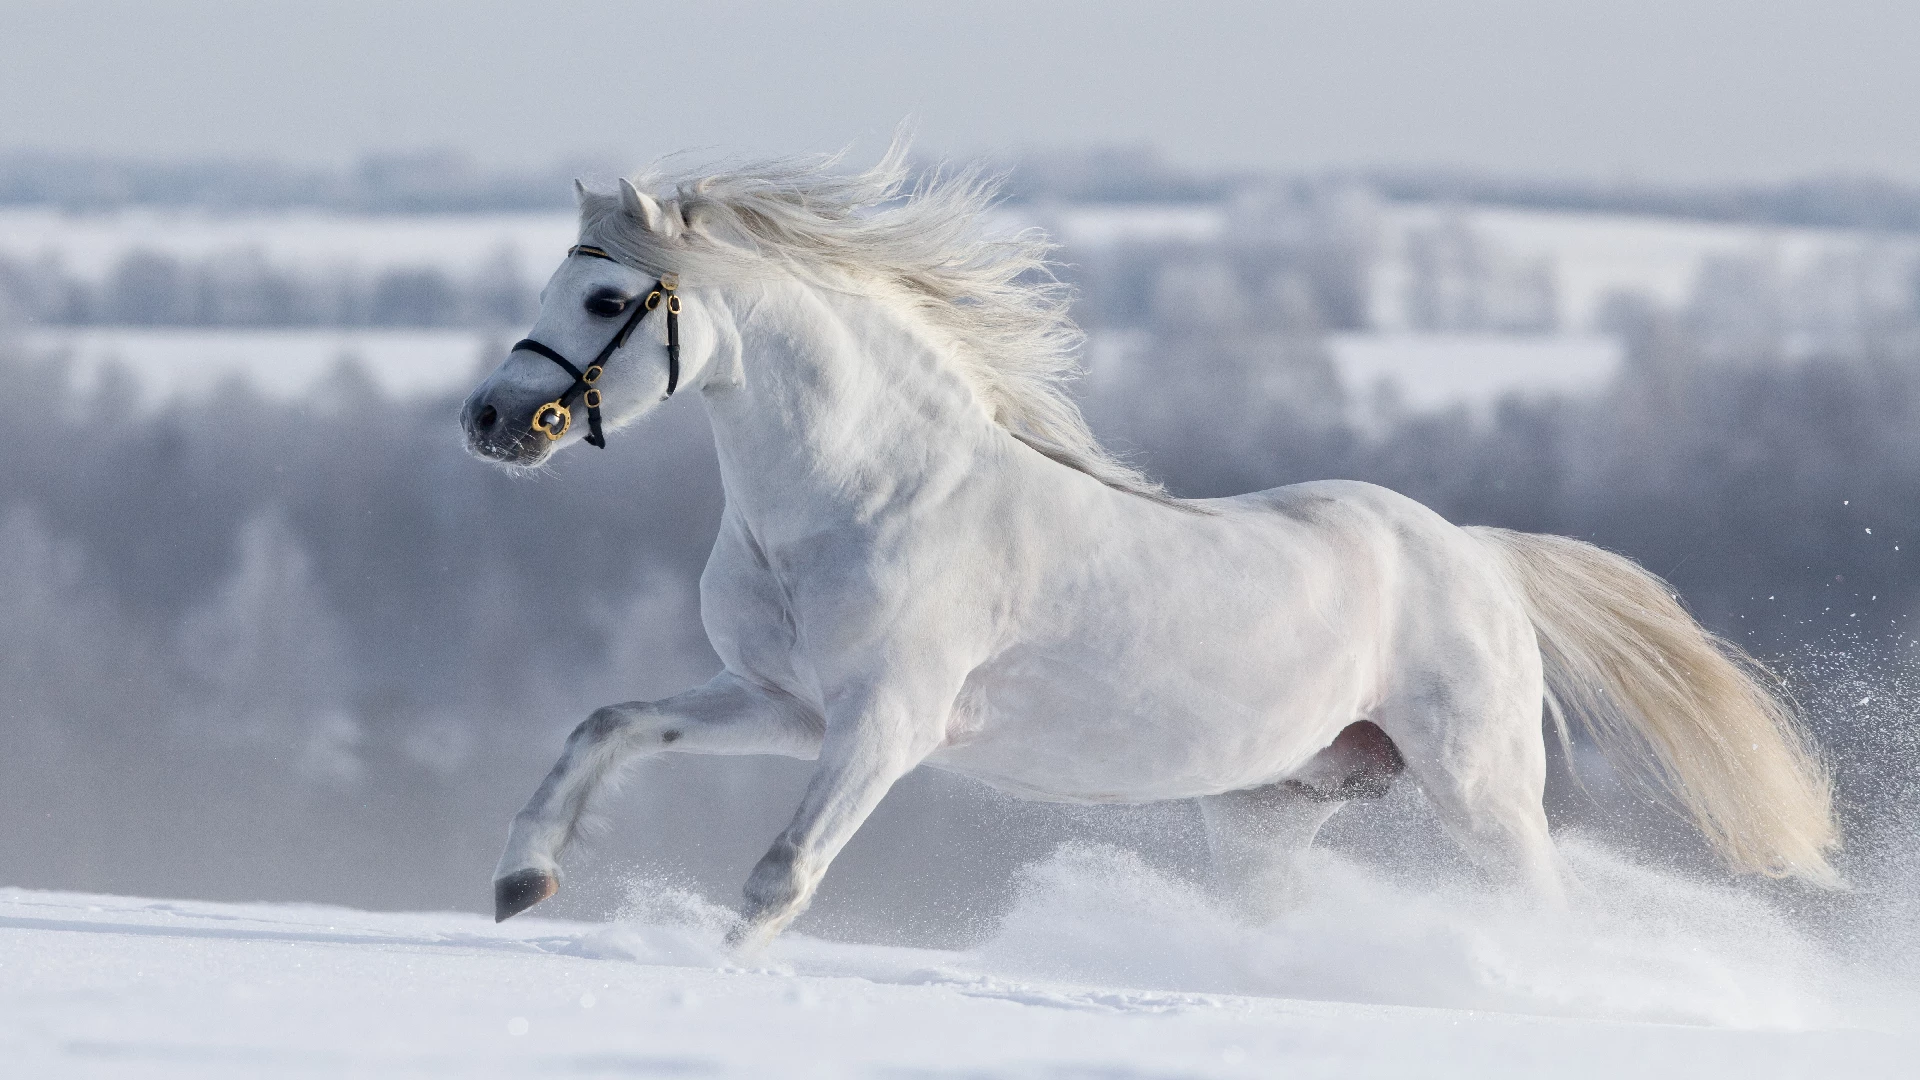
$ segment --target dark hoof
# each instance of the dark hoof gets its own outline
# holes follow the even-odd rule
[[[558,881],[541,870],[525,869],[495,880],[496,922],[501,922],[524,911],[557,892]]]

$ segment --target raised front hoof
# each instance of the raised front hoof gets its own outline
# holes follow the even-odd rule
[[[495,881],[496,924],[524,911],[557,892],[558,883],[555,877],[537,869],[527,869],[512,873]]]

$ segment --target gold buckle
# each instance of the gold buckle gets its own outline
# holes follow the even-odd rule
[[[601,404],[601,392],[596,388],[590,388],[585,391],[583,398],[584,403],[589,409],[598,408]]]
[[[662,297],[662,293],[658,290],[651,291],[645,301],[645,307],[649,312],[657,307]]]
[[[599,365],[590,365],[582,375],[582,382],[589,385],[594,384],[603,372],[603,368]]]
[[[531,429],[544,435],[550,441],[556,441],[563,436],[570,427],[572,413],[558,399],[540,406],[536,411],[531,422]]]
[[[681,301],[677,294],[668,297],[667,304],[667,309],[669,314],[678,315],[681,311]]]

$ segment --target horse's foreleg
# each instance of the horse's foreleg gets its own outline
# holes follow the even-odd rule
[[[745,888],[746,906],[742,923],[729,937],[729,944],[748,953],[764,945],[805,910],[827,868],[895,782],[919,764],[938,745],[939,730],[915,724],[914,710],[867,695],[859,707],[840,711],[831,719],[820,751],[819,766],[790,825],[752,871]]]
[[[621,766],[635,758],[669,751],[714,754],[771,754],[807,758],[819,753],[823,722],[798,700],[722,672],[706,685],[657,702],[633,702],[599,708],[569,736],[564,753],[523,810],[513,819],[508,842],[495,874],[496,919],[503,920],[552,895],[559,888],[559,854],[573,840],[596,790]]]

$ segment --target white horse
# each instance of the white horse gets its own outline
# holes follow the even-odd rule
[[[570,415],[589,405],[615,429],[646,414],[677,386],[697,388],[711,418],[727,502],[701,583],[702,621],[725,669],[707,684],[663,700],[607,705],[583,722],[512,828],[495,877],[498,918],[515,915],[558,889],[561,859],[596,791],[625,761],[666,751],[817,758],[817,770],[791,822],[749,876],[736,945],[763,944],[805,909],[829,864],[897,780],[922,763],[964,774],[1025,798],[1089,803],[1198,798],[1222,881],[1255,907],[1282,891],[1295,855],[1346,799],[1377,795],[1410,771],[1454,838],[1494,879],[1552,901],[1563,889],[1544,810],[1543,704],[1564,739],[1573,716],[1618,760],[1640,764],[1737,869],[1832,882],[1825,853],[1837,843],[1828,779],[1786,703],[1748,657],[1695,624],[1661,581],[1626,559],[1572,539],[1452,525],[1415,501],[1366,483],[1326,481],[1195,503],[1171,497],[1099,448],[1064,389],[1079,341],[1038,235],[989,239],[980,220],[992,191],[969,175],[908,189],[899,153],[861,176],[786,163],[580,195],[581,241],[548,282],[534,333],[468,399],[462,421],[471,450],[514,468],[536,467],[586,434]]]

